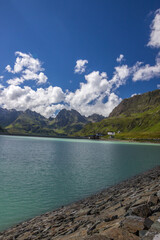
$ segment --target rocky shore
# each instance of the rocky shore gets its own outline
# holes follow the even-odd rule
[[[80,201],[34,218],[28,221],[19,224],[12,228],[0,233],[0,240],[24,240],[41,239],[50,240],[54,239],[59,240],[137,240],[141,239],[146,240],[160,240],[160,166],[157,167],[142,174],[138,175],[133,178],[116,185],[90,197]]]

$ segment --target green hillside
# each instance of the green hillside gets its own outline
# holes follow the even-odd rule
[[[48,120],[39,114],[35,112],[29,110],[25,110],[27,111],[21,113],[15,121],[11,124],[6,127],[7,131],[11,134],[17,134],[42,135],[52,135],[57,136],[57,134],[52,129],[48,129]]]
[[[82,130],[74,135],[81,136],[86,136],[93,135],[100,132],[103,136],[103,138],[109,138],[108,134],[109,130],[115,132],[115,138],[118,139],[138,139],[136,140],[143,139],[149,140],[156,139],[160,138],[160,89],[155,91],[151,92],[140,95],[135,96],[131,98],[123,100],[112,112],[110,115],[110,117],[105,119],[100,122],[87,124]]]

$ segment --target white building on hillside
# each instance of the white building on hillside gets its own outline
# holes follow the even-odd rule
[[[115,136],[115,132],[111,131],[109,131],[106,133],[110,136]]]

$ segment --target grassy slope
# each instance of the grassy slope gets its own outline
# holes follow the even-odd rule
[[[54,129],[55,133],[60,134],[64,136],[70,136],[76,132],[82,129],[85,125],[86,124],[80,123],[75,123],[69,124],[63,127],[54,126],[54,125],[49,123],[49,127],[50,129]]]
[[[47,124],[47,118],[46,120],[40,119],[42,118],[34,117],[29,115],[24,112],[24,113],[19,116],[13,123],[6,127],[6,128],[10,134],[26,134],[33,135],[31,134],[42,135],[52,135],[57,136],[57,135],[54,130],[48,129]]]
[[[55,120],[51,120],[51,121],[41,116],[36,115],[32,114],[28,113],[30,114],[24,112],[11,124],[6,127],[7,131],[11,134],[19,134],[38,135],[58,136],[69,136],[75,132],[79,131],[85,125],[82,123],[78,123],[76,122],[71,124],[71,123],[68,124],[64,126],[58,126],[55,122]]]
[[[128,116],[122,115],[122,114],[118,117],[112,117],[105,119],[98,123],[88,124],[80,131],[76,134],[74,135],[79,136],[86,136],[94,134],[99,132],[103,134],[104,138],[108,138],[107,132],[110,131],[114,131],[116,132],[116,138],[119,139],[147,139],[160,138],[160,106],[157,107],[149,110],[142,113],[137,113],[131,114]],[[119,131],[121,133],[117,133]]]

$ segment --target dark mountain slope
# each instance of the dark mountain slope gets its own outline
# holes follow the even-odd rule
[[[88,122],[86,118],[87,117],[82,116],[80,113],[75,110],[68,110],[64,109],[60,111],[54,120],[53,120],[49,123],[50,127],[50,128],[54,129],[57,133],[62,134],[66,136],[78,131]]]
[[[54,121],[54,125],[58,127],[66,127],[68,125],[75,124],[79,123],[77,124],[83,123],[81,124],[87,123],[87,119],[78,112],[77,111],[72,109],[73,110],[68,110],[64,109],[60,111],[56,117]]]
[[[93,123],[98,122],[99,122],[105,118],[104,116],[97,114],[93,114],[87,117],[87,119],[88,121]]]
[[[0,125],[0,133],[3,133],[4,131],[4,130]]]
[[[136,95],[130,98],[126,99],[125,99],[113,110],[109,116],[110,117],[120,116],[122,114],[127,116],[134,113],[140,113],[150,110],[148,109],[153,109],[158,106],[160,106],[160,90],[156,90],[154,91],[145,93],[140,95]]]
[[[9,110],[1,108],[0,108],[0,124],[2,127],[6,127],[7,126],[17,119],[17,118],[22,112],[14,110],[15,109]]]

